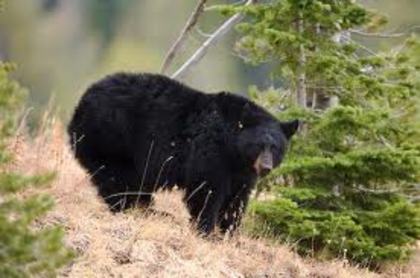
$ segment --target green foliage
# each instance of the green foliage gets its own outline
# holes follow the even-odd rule
[[[409,189],[418,184],[420,175],[420,144],[413,138],[419,138],[419,129],[411,117],[406,115],[394,116],[398,111],[413,104],[416,97],[406,99],[393,108],[379,108],[376,103],[382,100],[364,101],[368,107],[340,105],[332,107],[321,113],[306,112],[308,120],[308,125],[305,133],[295,139],[287,159],[282,166],[265,179],[260,186],[274,185],[272,193],[276,197],[274,201],[264,202],[254,202],[251,210],[258,224],[254,227],[269,227],[270,234],[285,240],[295,242],[300,253],[329,258],[333,256],[341,256],[361,264],[376,267],[387,261],[407,259],[409,252],[420,237],[420,209],[409,201],[418,194],[418,190],[413,192]],[[291,109],[282,114],[297,114]],[[278,183],[278,177],[282,177],[286,182]],[[266,230],[258,228],[259,232],[265,234]],[[287,185],[286,189],[278,185]]]
[[[0,135],[9,135],[13,127],[15,117],[13,116],[21,107],[20,105],[25,97],[27,93],[24,89],[20,88],[19,84],[16,82],[8,79],[8,75],[15,67],[13,64],[3,63],[0,66],[0,118],[2,119],[0,123]]]
[[[254,218],[253,232],[257,234],[268,233],[290,243],[296,243],[297,250],[302,254],[311,255],[315,253],[321,258],[331,258],[337,255],[355,262],[374,267],[383,261],[407,259],[410,249],[410,244],[414,244],[420,234],[419,213],[414,206],[401,197],[387,193],[372,195],[359,192],[353,192],[341,197],[334,197],[329,191],[315,188],[280,188],[277,197],[274,201],[260,202],[253,202],[250,211]]]
[[[13,130],[16,114],[26,93],[16,82],[9,79],[8,74],[13,67],[8,64],[0,64],[0,147],[0,194],[0,269],[1,277],[51,277],[55,276],[57,269],[67,263],[72,256],[71,252],[64,247],[62,242],[63,232],[59,227],[43,228],[37,228],[34,222],[51,209],[53,201],[50,197],[43,195],[31,195],[24,198],[16,194],[31,186],[41,186],[46,184],[54,178],[53,174],[25,177],[6,170],[11,156],[5,154],[5,141]]]
[[[415,242],[420,238],[420,210],[411,202],[418,198],[418,187],[420,180],[420,128],[418,119],[420,88],[419,62],[417,58],[420,53],[419,42],[413,37],[409,37],[398,50],[387,53],[377,53],[351,38],[348,29],[378,30],[386,21],[383,17],[372,13],[353,1],[301,0],[275,0],[248,7],[226,7],[220,8],[227,13],[241,11],[248,15],[249,21],[238,26],[238,32],[242,35],[235,49],[251,63],[271,62],[276,65],[274,73],[283,80],[283,89],[277,90],[272,88],[264,92],[251,88],[250,96],[282,119],[299,118],[305,121],[300,134],[294,139],[287,158],[282,166],[259,184],[260,189],[271,188],[272,201],[254,201],[250,209],[254,224],[251,229],[256,234],[270,235],[296,245],[299,253],[328,258],[338,256],[372,267],[377,267],[386,262],[406,259]],[[306,103],[296,103],[296,91],[303,84],[307,97]],[[339,100],[334,103],[321,103],[325,99],[330,100],[334,97]]]

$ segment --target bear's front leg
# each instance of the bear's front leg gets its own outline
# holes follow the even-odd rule
[[[212,232],[217,222],[220,211],[224,203],[226,198],[230,193],[230,175],[227,173],[226,168],[222,162],[217,160],[205,161],[202,160],[198,163],[190,164],[192,166],[188,172],[186,183],[186,193],[184,199],[191,216],[192,220],[196,222],[199,231],[206,235]]]
[[[232,234],[241,223],[242,218],[247,206],[251,190],[251,186],[247,185],[248,184],[243,184],[239,189],[232,197],[227,199],[224,204],[220,212],[218,222],[220,229],[222,233],[228,233]]]
[[[187,190],[186,199],[187,206],[193,221],[196,222],[198,230],[202,233],[206,235],[210,234],[214,229],[217,222],[218,216],[224,200],[224,194],[218,189],[212,186],[205,186],[203,183],[202,185],[200,185],[204,188],[200,188],[201,192]]]
[[[192,141],[186,164],[185,173],[185,183],[183,186],[186,190],[185,201],[193,221],[195,221],[200,232],[207,235],[213,231],[218,219],[220,211],[225,201],[226,197],[230,195],[230,190],[231,178],[230,169],[226,163],[228,161],[224,154],[220,140],[216,140],[215,135],[211,126],[206,126],[206,130],[201,133]]]

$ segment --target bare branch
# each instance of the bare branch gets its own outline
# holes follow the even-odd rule
[[[384,38],[394,38],[401,37],[407,35],[407,33],[394,33],[390,34],[384,33],[370,33],[358,30],[352,29],[353,30],[348,30],[353,34],[354,34],[367,37]]]
[[[360,30],[353,29],[349,30],[352,34],[354,34],[367,37],[386,38],[396,38],[405,36],[410,35],[410,32],[416,30],[416,29],[420,29],[420,25],[415,25],[417,26],[413,26],[406,30],[406,31],[398,33],[371,33]]]
[[[201,15],[204,10],[204,7],[207,1],[208,0],[199,0],[199,1],[193,12],[190,16],[179,36],[171,47],[166,56],[163,63],[160,71],[161,73],[165,73],[169,67],[174,58],[176,53],[181,47],[185,41],[187,37],[188,34],[196,24],[200,15]]]
[[[412,196],[414,197],[408,196],[408,199],[413,203],[419,202],[420,200],[420,196]]]
[[[210,11],[217,10],[220,6],[219,4],[215,4],[217,5],[209,6],[205,7],[204,10],[205,12]],[[246,3],[246,0],[239,0],[239,1],[232,3],[228,4],[231,6],[239,6]]]
[[[396,193],[401,191],[402,190],[398,188],[390,189],[373,189],[367,188],[363,186],[359,186],[355,189],[361,192],[376,194],[383,194]]]
[[[237,13],[224,22],[215,32],[211,34],[205,42],[199,48],[171,77],[177,79],[182,79],[186,74],[188,70],[198,63],[207,52],[210,46],[217,43],[232,27],[243,19],[243,14]],[[248,0],[245,5],[246,6],[252,5],[258,1],[256,0]]]
[[[211,36],[211,34],[205,32],[200,29],[200,27],[196,26],[195,29],[199,35],[203,36],[201,37],[205,37],[207,38]]]
[[[371,49],[367,47],[360,43],[359,43],[352,39],[349,39],[349,41],[356,45],[363,50],[370,54],[374,56],[378,56],[380,55]]]

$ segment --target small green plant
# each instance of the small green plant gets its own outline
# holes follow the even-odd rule
[[[68,263],[73,253],[63,246],[63,232],[60,227],[42,228],[37,228],[34,222],[51,209],[54,201],[49,196],[41,195],[34,195],[22,197],[18,193],[30,187],[42,186],[47,184],[54,178],[53,174],[26,177],[8,170],[12,157],[6,151],[6,140],[12,133],[15,128],[16,114],[21,108],[22,102],[26,94],[25,90],[21,88],[17,82],[10,80],[8,74],[13,69],[13,65],[0,63],[0,277],[53,277],[59,268]]]

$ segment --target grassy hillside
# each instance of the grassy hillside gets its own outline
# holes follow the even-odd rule
[[[27,174],[52,170],[57,172],[57,177],[52,186],[44,190],[56,199],[56,208],[36,225],[60,224],[65,227],[67,244],[76,250],[78,255],[75,261],[61,272],[62,277],[285,277],[417,277],[415,264],[404,269],[394,268],[385,274],[381,275],[347,265],[345,261],[319,262],[301,258],[292,252],[290,248],[260,239],[252,239],[242,233],[229,240],[213,238],[201,239],[190,226],[187,213],[181,201],[181,192],[159,192],[153,211],[143,212],[136,210],[125,213],[111,214],[103,203],[97,198],[95,190],[90,184],[87,174],[81,169],[73,158],[68,148],[63,126],[59,123],[53,121],[43,127],[34,140],[27,140],[25,136],[17,135],[10,144],[10,149],[17,158],[13,167]]]

